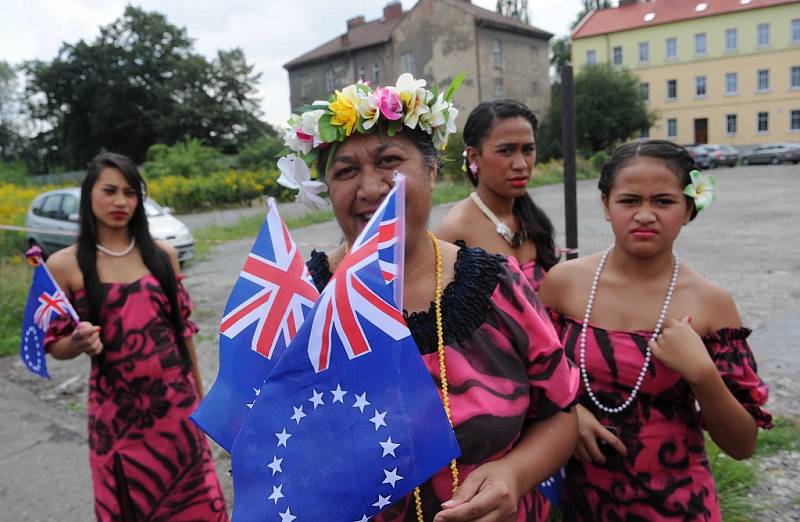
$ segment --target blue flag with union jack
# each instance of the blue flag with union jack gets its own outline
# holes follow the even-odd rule
[[[20,345],[20,356],[26,368],[30,371],[42,377],[50,378],[46,366],[44,339],[47,330],[53,318],[63,315],[68,315],[73,318],[76,324],[80,322],[78,315],[44,264],[40,263],[35,267],[23,318]]]
[[[198,408],[191,416],[195,423],[221,446],[230,452],[239,429],[249,413],[265,379],[277,361],[283,354],[319,295],[314,285],[303,259],[280,216],[274,202],[271,198],[268,203],[269,209],[261,230],[247,258],[226,304],[219,331],[220,365],[216,381]]]
[[[284,520],[342,522],[364,521],[406,495],[459,455],[459,447],[448,421],[436,385],[427,370],[400,311],[403,282],[405,180],[401,176],[342,261],[286,353],[274,367],[233,445],[232,459],[235,494],[233,516],[236,521]]]

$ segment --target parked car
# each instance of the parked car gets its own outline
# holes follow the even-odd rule
[[[697,166],[704,169],[709,168],[711,162],[711,158],[710,153],[703,145],[694,145],[692,146],[685,146],[686,149],[689,153]]]
[[[46,256],[75,242],[79,227],[79,210],[80,188],[69,188],[45,192],[36,197],[27,212],[26,227],[30,230],[25,233],[28,245],[39,245]],[[194,251],[194,238],[184,223],[171,215],[170,209],[161,207],[149,197],[143,202],[151,234],[154,239],[166,241],[176,248],[181,263],[193,257]]]
[[[754,164],[780,164],[786,162],[790,162],[797,164],[800,160],[800,144],[788,143],[773,143],[759,146],[742,154],[741,160],[743,165]]]
[[[710,159],[708,168],[714,168],[717,166],[724,166],[733,167],[737,164],[739,157],[739,153],[737,149],[729,145],[707,144],[702,146],[709,153]]]

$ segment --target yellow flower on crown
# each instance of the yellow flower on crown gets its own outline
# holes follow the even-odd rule
[[[356,91],[355,85],[351,85],[340,91],[335,91],[336,100],[328,105],[333,114],[330,121],[332,125],[344,126],[345,136],[350,136],[357,123],[359,115],[358,110],[358,95]]]

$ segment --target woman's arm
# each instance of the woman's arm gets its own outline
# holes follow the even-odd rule
[[[573,453],[577,436],[577,418],[574,408],[567,412],[559,412],[545,419],[529,423],[524,430],[520,439],[510,452],[501,459],[481,465],[468,476],[451,500],[443,504],[444,510],[436,515],[433,522],[463,522],[475,520],[515,520],[520,498],[532,490],[561,467]]]
[[[95,356],[102,352],[103,348],[102,342],[100,339],[100,327],[85,321],[81,321],[77,326],[73,332],[69,335],[62,337],[48,345],[48,351],[55,359],[62,360],[72,359],[85,352],[88,356]]]

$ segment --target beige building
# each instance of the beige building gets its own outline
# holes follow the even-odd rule
[[[642,91],[650,108],[659,113],[659,120],[653,128],[642,132],[646,136],[669,139],[681,143],[717,143],[746,146],[768,142],[800,141],[800,3],[796,0],[656,0],[640,2],[622,0],[620,7],[595,11],[585,17],[573,32],[572,61],[578,70],[589,63],[610,63],[614,66],[628,68],[640,78]]]
[[[476,6],[468,0],[419,0],[411,10],[404,12],[399,1],[385,5],[382,18],[368,22],[360,15],[347,21],[347,32],[321,45],[284,65],[289,73],[291,104],[292,108],[311,102],[360,79],[381,85],[392,84],[401,73],[408,72],[419,78],[445,86],[460,72],[465,73],[465,80],[455,99],[455,103],[465,114],[458,119],[462,127],[467,115],[480,101],[510,97],[525,103],[541,116],[547,109],[550,101],[548,43],[552,34],[522,22]]]

